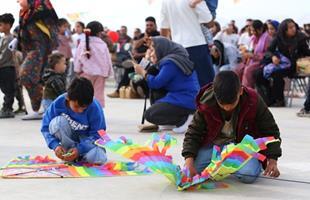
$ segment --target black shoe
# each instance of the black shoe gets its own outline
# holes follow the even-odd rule
[[[13,112],[16,114],[26,114],[27,115],[28,114],[25,108],[20,108],[17,110]]]
[[[298,117],[306,117],[310,118],[310,111],[308,111],[304,108],[300,110],[297,114]]]
[[[15,117],[14,112],[7,110],[1,110],[0,113],[0,119],[9,118],[14,118]]]
[[[285,107],[285,101],[283,100],[277,100],[276,102],[270,105],[270,107]]]

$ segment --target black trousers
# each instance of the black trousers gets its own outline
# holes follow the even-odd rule
[[[16,75],[15,67],[3,67],[5,68],[0,68],[0,88],[4,95],[4,101],[3,105],[2,110],[7,111],[11,111],[13,110],[13,106],[15,94]]]
[[[16,80],[15,89],[15,98],[17,99],[19,108],[21,109],[25,107],[23,92],[23,88],[22,84],[21,84],[19,79]]]
[[[264,78],[263,73],[263,68],[259,68],[255,73],[256,83],[255,81],[257,91],[263,99],[267,106],[271,105],[271,88],[270,81]]]
[[[304,104],[305,110],[310,111],[310,83],[309,86],[307,93],[307,97],[306,100]]]
[[[284,91],[285,83],[284,78],[289,76],[292,72],[289,70],[283,70],[275,72],[273,72],[270,79],[268,80],[263,77],[263,69],[259,69],[256,73],[256,86],[257,90],[263,98],[264,99],[266,104],[270,105],[278,101],[284,101]]]
[[[178,127],[183,125],[186,121],[188,117],[188,115],[192,114],[196,111],[194,110],[188,109],[177,106],[167,103],[154,103],[150,108],[146,110],[145,115],[145,119],[150,122],[157,125],[174,125]]]
[[[128,86],[130,83],[130,81],[129,74],[134,72],[134,68],[133,67],[131,68],[126,68],[123,76],[122,77],[122,78],[117,88],[117,90],[118,92],[120,88],[124,86]]]

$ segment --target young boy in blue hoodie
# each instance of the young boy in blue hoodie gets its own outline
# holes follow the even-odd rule
[[[106,129],[104,114],[102,109],[98,101],[94,99],[94,90],[90,81],[84,78],[77,78],[73,80],[66,93],[60,96],[53,102],[45,113],[43,119],[41,131],[49,148],[54,150],[56,156],[60,159],[67,162],[82,161],[95,164],[102,164],[106,162],[107,158],[105,149],[99,147],[94,144],[95,141],[100,138],[98,131]]]

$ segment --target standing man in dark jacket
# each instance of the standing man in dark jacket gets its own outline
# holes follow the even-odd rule
[[[189,168],[192,176],[202,172],[210,163],[212,155],[212,149],[213,145],[218,145],[222,147],[227,144],[232,143],[239,143],[247,133],[255,138],[272,136],[280,140],[280,135],[278,127],[271,113],[259,95],[251,89],[241,86],[238,76],[233,71],[223,71],[218,74],[215,79],[213,84],[207,86],[202,89],[196,99],[198,108],[194,116],[193,120],[186,133],[184,141],[182,154],[185,159],[185,165]],[[267,156],[267,161],[264,174],[273,177],[278,177],[280,174],[277,164],[277,160],[281,155],[280,141],[268,145],[266,151],[260,152]],[[262,169],[262,164],[256,158],[252,158],[236,175],[243,183],[253,183],[261,173]]]
[[[150,38],[151,37],[159,36],[160,34],[157,30],[157,25],[156,20],[154,17],[150,16],[145,19],[145,23],[146,23],[145,33],[141,34],[139,38],[136,38],[133,43],[133,55],[137,62],[139,63],[145,55],[146,52],[148,48],[147,44],[146,44],[147,42]]]

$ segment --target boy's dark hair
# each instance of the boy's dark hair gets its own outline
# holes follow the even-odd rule
[[[0,23],[8,24],[12,27],[15,21],[15,20],[12,14],[8,13],[6,13],[0,16]]]
[[[62,18],[58,19],[58,26],[60,27],[66,24],[70,24],[69,23],[65,18]]]
[[[145,22],[149,22],[148,21],[155,23],[153,24],[156,24],[156,19],[154,17],[150,16],[146,18],[145,21]]]
[[[87,79],[82,77],[76,77],[71,83],[67,91],[68,97],[69,100],[78,102],[79,106],[83,107],[88,106],[93,102],[94,94],[94,89],[91,82]]]
[[[223,105],[232,104],[236,102],[241,86],[240,80],[238,76],[235,72],[231,71],[222,71],[217,74],[214,80],[213,85],[215,96],[218,102]]]
[[[65,57],[63,54],[59,53],[55,53],[51,54],[48,58],[48,68],[53,69],[55,69],[55,65],[59,63],[61,59]]]

